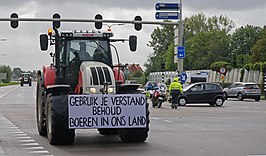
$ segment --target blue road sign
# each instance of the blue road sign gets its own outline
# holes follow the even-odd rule
[[[179,18],[179,13],[177,12],[156,12],[155,17],[157,19],[169,19],[178,20]]]
[[[163,10],[174,11],[178,11],[179,9],[179,4],[177,3],[156,3],[155,8],[157,10]]]
[[[187,74],[186,73],[182,73],[180,76],[180,81],[181,83],[185,83],[187,79]]]
[[[185,58],[185,47],[181,46],[177,46],[177,57],[180,58]]]

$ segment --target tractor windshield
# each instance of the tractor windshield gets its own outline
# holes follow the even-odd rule
[[[112,65],[111,53],[110,51],[109,44],[107,40],[98,40],[94,39],[92,40],[73,40],[67,41],[67,53],[69,54],[68,59],[69,62],[71,62],[75,60],[84,61],[97,61],[102,62],[109,65]]]

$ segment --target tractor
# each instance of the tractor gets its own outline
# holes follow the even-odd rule
[[[100,134],[105,135],[117,134],[120,138],[122,142],[143,142],[148,138],[149,124],[149,113],[147,101],[135,100],[142,99],[142,95],[146,97],[138,90],[139,84],[125,84],[125,75],[123,71],[123,67],[120,62],[114,63],[112,59],[112,53],[119,58],[117,48],[110,43],[115,42],[129,42],[130,51],[136,51],[137,41],[137,37],[132,35],[127,39],[113,39],[113,32],[107,31],[102,33],[100,30],[92,31],[60,31],[58,23],[54,22],[53,28],[48,30],[48,34],[40,34],[40,47],[42,51],[48,50],[48,45],[53,46],[54,52],[49,53],[53,60],[51,64],[43,66],[42,69],[38,71],[37,82],[36,109],[37,123],[38,131],[41,136],[47,136],[50,144],[54,145],[73,144],[75,136],[75,129],[80,128],[94,128],[98,130]],[[70,118],[72,106],[76,108],[83,113],[88,113],[80,106],[89,106],[93,105],[93,114],[88,117],[78,117],[74,119]],[[140,118],[131,118],[132,112],[136,112],[136,110],[127,110],[128,115],[122,116],[117,116],[116,121],[112,114],[120,114],[123,109],[136,108],[143,109],[145,116]],[[101,122],[106,122],[105,126],[97,126],[98,122],[93,115],[103,116],[109,114],[110,119],[105,118],[101,118]],[[105,107],[101,107],[102,104],[96,103],[98,99],[103,99]],[[130,119],[129,126],[125,126],[126,118]],[[142,107],[138,107],[137,104],[146,104]],[[110,126],[107,122],[117,123]],[[117,105],[117,107],[109,106],[111,105]]]
[[[32,78],[30,73],[26,72],[21,74],[22,76],[20,78],[20,86],[24,86],[22,85],[27,84],[30,86],[32,85]]]

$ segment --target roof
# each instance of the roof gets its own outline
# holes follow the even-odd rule
[[[130,72],[134,72],[139,71],[143,72],[143,70],[139,64],[136,64],[132,63],[134,64],[130,64],[128,65],[128,69]]]

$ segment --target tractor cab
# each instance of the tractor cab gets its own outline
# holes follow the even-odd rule
[[[59,32],[56,28],[54,32],[50,28],[48,31],[48,35],[44,34],[40,35],[41,46],[41,50],[47,50],[48,46],[48,41],[50,41],[50,45],[55,45],[55,53],[50,53],[54,60],[53,64],[55,68],[55,84],[69,84],[72,91],[75,91],[75,93],[84,93],[84,87],[89,88],[95,88],[108,84],[115,88],[116,82],[124,82],[125,80],[123,73],[113,65],[112,57],[111,46],[110,42],[125,41],[129,41],[129,45],[132,52],[136,50],[136,36],[130,36],[129,39],[110,39],[114,36],[112,32],[88,31],[81,31]],[[114,49],[117,57],[119,57],[115,47]]]

